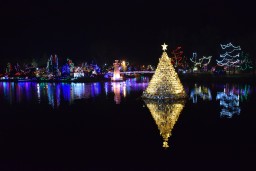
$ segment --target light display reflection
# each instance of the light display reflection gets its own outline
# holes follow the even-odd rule
[[[120,104],[122,98],[124,98],[133,91],[141,91],[145,90],[148,84],[148,77],[141,77],[139,81],[136,79],[128,79],[122,82],[108,82],[102,83],[98,82],[92,83],[46,83],[24,82],[0,82],[0,102],[2,101],[9,104],[16,104],[29,102],[36,103],[46,103],[50,105],[54,108],[57,108],[63,103],[73,104],[75,100],[82,99],[87,99],[94,98],[105,93],[106,97],[110,93],[114,93],[114,100],[116,104]]]
[[[229,86],[228,84],[226,85],[225,86],[223,92],[217,92],[216,100],[220,100],[220,105],[222,108],[220,114],[221,118],[222,117],[232,118],[234,114],[235,115],[239,115],[241,111],[239,103],[240,96],[239,95],[240,90],[238,89],[234,86]]]
[[[185,100],[175,101],[172,102],[168,101],[158,101],[154,100],[144,99],[144,101],[151,114],[157,125],[161,135],[163,139],[163,146],[164,148],[168,148],[169,146],[168,142],[169,138],[172,134],[172,131],[179,117],[179,116],[183,109],[185,105]]]
[[[208,87],[204,86],[200,86],[202,85],[198,86],[199,85],[195,84],[193,89],[191,90],[190,95],[190,99],[192,99],[193,103],[197,103],[198,101],[198,97],[204,100],[208,100],[210,101],[212,100],[212,96],[211,91]]]
[[[116,104],[120,104],[122,100],[120,99],[124,98],[133,91],[141,91],[145,90],[148,85],[148,83],[149,79],[146,77],[141,77],[141,78],[138,82],[138,80],[134,78],[130,79],[125,80],[127,81],[117,82],[105,82],[104,86],[105,92],[106,96],[107,95],[110,93],[114,93],[114,100]]]

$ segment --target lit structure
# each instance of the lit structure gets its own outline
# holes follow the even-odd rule
[[[113,81],[123,81],[123,79],[120,75],[120,71],[119,68],[120,64],[119,64],[118,60],[115,60],[115,63],[113,63],[114,70],[113,77],[110,79]]]
[[[190,57],[190,61],[194,64],[193,69],[193,71],[197,71],[199,69],[196,67],[201,66],[201,63],[199,61],[198,59],[197,61],[197,53],[195,52],[193,52],[193,54],[191,58]]]
[[[184,99],[177,101],[173,102],[166,100],[159,101],[148,99],[144,99],[144,101],[157,125],[161,135],[163,139],[163,146],[164,148],[168,148],[169,147],[168,142],[169,138],[172,134],[172,131],[177,121],[179,116],[183,109],[185,105],[185,101]]]
[[[57,76],[59,71],[58,66],[58,58],[56,54],[54,55],[55,56],[51,55],[47,62],[47,66],[46,68],[48,73],[51,73],[55,76]]]
[[[200,68],[203,67],[203,69],[207,71],[207,67],[211,60],[212,56],[207,56],[209,57],[203,56],[202,58],[198,58],[197,60],[197,53],[194,52],[192,58],[191,56],[190,60],[194,65],[193,71],[197,71],[199,66]]]
[[[241,50],[240,46],[233,46],[232,43],[230,43],[226,45],[221,45],[221,49],[227,51],[223,54],[220,54],[220,60],[216,60],[218,66],[226,67],[229,72],[230,72],[231,68],[234,68],[239,67],[240,63],[240,50]]]
[[[198,96],[204,100],[208,100],[211,101],[212,99],[211,90],[208,88],[204,86],[198,86],[196,83],[195,86],[191,91],[190,94],[190,99],[192,99],[193,103],[197,103]]]
[[[186,98],[187,96],[178,76],[172,64],[170,59],[165,51],[167,49],[167,45],[165,44],[163,45],[162,46],[164,51],[161,58],[160,57],[159,62],[155,72],[151,79],[147,88],[143,93],[142,98],[157,99],[177,99]]]

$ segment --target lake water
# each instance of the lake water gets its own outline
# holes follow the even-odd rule
[[[243,83],[196,83],[182,81],[189,98],[185,100],[172,103],[165,102],[143,101],[140,97],[148,84],[149,78],[144,77],[139,80],[129,79],[124,82],[74,83],[68,83],[0,82],[0,105],[1,109],[0,120],[0,170],[37,170],[41,171],[70,170],[74,171],[79,170],[173,170],[253,170],[256,151],[256,126],[255,122],[256,108],[256,85]]]

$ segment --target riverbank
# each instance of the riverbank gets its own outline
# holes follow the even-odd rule
[[[185,74],[179,75],[179,77],[181,81],[192,82],[218,82],[223,83],[227,82],[242,83],[246,82],[247,83],[256,83],[256,75],[252,74],[244,74],[220,75],[216,75],[208,73],[207,74],[203,73],[198,73],[196,74]]]
[[[182,82],[221,82],[219,83],[232,82],[239,83],[241,82],[256,83],[256,75],[250,74],[243,74],[223,75],[216,75],[209,73],[188,73],[184,74],[179,74],[179,77]],[[0,82],[36,82],[40,83],[43,82],[47,82],[54,83],[52,82],[59,83],[81,83],[102,82],[107,82],[112,80],[110,78],[106,78],[103,76],[98,76],[96,77],[91,77],[71,78],[58,78],[52,79],[32,78],[16,78],[0,79]],[[147,77],[152,78],[152,73],[151,75],[147,74],[148,75],[142,75],[139,77],[133,77],[137,79],[139,82],[142,77]]]

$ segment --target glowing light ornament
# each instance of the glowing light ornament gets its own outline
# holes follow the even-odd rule
[[[113,81],[123,81],[123,79],[120,75],[119,65],[120,67],[120,65],[118,61],[119,60],[115,60],[115,63],[113,63],[114,69],[113,77],[110,79]]]
[[[143,93],[142,98],[155,99],[177,99],[186,98],[187,96],[182,84],[181,83],[177,73],[176,72],[171,62],[171,60],[168,56],[166,52],[165,52],[167,45],[163,44],[165,45],[162,45],[164,51],[160,59],[157,67],[154,74],[151,79],[147,88]]]
[[[233,67],[235,72],[235,68],[239,67],[240,65],[240,53],[239,51],[241,50],[240,46],[233,46],[232,43],[230,43],[226,45],[221,45],[221,49],[227,51],[223,54],[220,54],[220,60],[216,60],[218,66],[226,67],[229,72],[230,72],[231,67],[232,69]]]
[[[183,109],[185,105],[185,100],[183,99],[178,101],[178,100],[173,102],[166,100],[159,101],[148,99],[144,99],[144,101],[151,114],[157,125],[161,135],[163,139],[163,146],[164,148],[168,148],[169,147],[168,142],[169,139],[172,134],[172,131],[179,117],[179,116]]]

